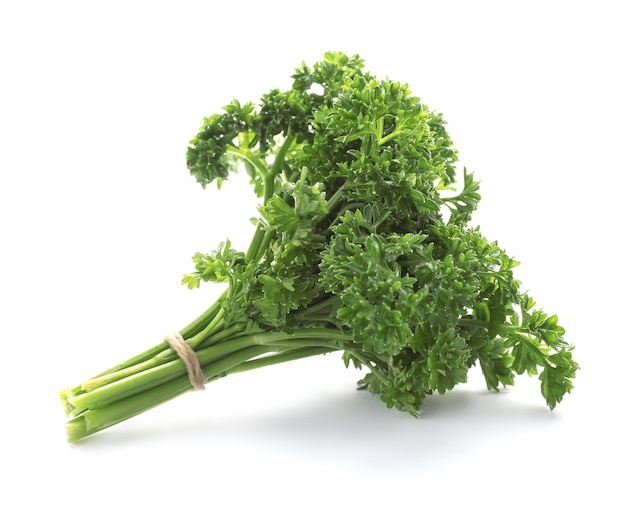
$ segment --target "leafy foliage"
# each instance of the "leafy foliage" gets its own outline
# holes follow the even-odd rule
[[[533,298],[522,292],[513,272],[518,263],[495,242],[488,241],[470,220],[480,200],[479,185],[465,167],[458,176],[457,154],[440,114],[431,110],[403,84],[364,72],[362,58],[331,51],[311,67],[304,64],[295,71],[290,90],[271,89],[256,104],[233,101],[220,112],[206,118],[187,148],[187,168],[204,189],[214,182],[219,187],[233,172],[244,169],[254,189],[251,198],[260,201],[255,233],[246,252],[238,251],[226,239],[212,253],[193,255],[194,270],[181,281],[191,289],[211,281],[228,285],[219,299],[178,334],[195,354],[206,382],[237,372],[340,350],[345,364],[367,371],[358,385],[378,395],[387,406],[417,414],[426,395],[444,393],[467,380],[469,368],[479,366],[490,390],[513,384],[516,374],[538,375],[542,395],[552,410],[570,390],[578,367],[557,318],[537,309]],[[191,387],[184,365],[166,341],[60,394],[70,418],[66,425],[70,440],[78,440],[172,399]]]
[[[188,148],[187,161],[190,172],[204,188],[215,180],[218,185],[240,166],[245,167],[258,196],[263,198],[254,239],[246,253],[235,252],[226,241],[211,255],[195,254],[196,271],[182,279],[191,288],[203,281],[227,281],[230,287],[221,304],[226,310],[238,309],[237,319],[251,329],[295,333],[303,329],[341,331],[341,341],[333,336],[332,346],[343,350],[346,363],[369,369],[361,383],[390,406],[416,413],[426,394],[442,393],[467,380],[468,369],[478,363],[490,389],[513,384],[515,373],[539,374],[541,392],[551,409],[571,390],[577,367],[556,318],[534,308],[534,301],[522,291],[512,272],[517,263],[496,242],[490,242],[469,222],[480,199],[479,185],[465,167],[458,183],[457,154],[440,114],[429,109],[405,84],[375,77],[364,71],[362,59],[333,51],[311,67],[304,64],[293,74],[293,87],[285,92],[275,89],[262,96],[258,105],[231,102],[222,113],[208,117]]]

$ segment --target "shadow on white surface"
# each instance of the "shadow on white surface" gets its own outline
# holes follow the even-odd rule
[[[225,378],[207,386],[206,391],[186,394],[144,414],[88,438],[76,445],[55,447],[57,454],[35,460],[47,487],[56,493],[63,489],[58,476],[71,477],[75,498],[90,498],[105,482],[116,487],[103,493],[94,506],[110,506],[124,490],[127,503],[153,500],[160,506],[195,502],[199,499],[228,501],[230,506],[247,506],[270,500],[280,506],[316,506],[325,502],[335,506],[398,506],[418,500],[444,506],[488,496],[486,507],[497,499],[506,499],[508,507],[526,506],[537,498],[544,503],[536,506],[560,505],[564,500],[607,499],[618,473],[601,459],[612,444],[591,426],[592,419],[585,420],[567,403],[552,413],[543,403],[536,378],[520,377],[512,389],[488,393],[478,371],[467,383],[442,396],[428,396],[418,418],[385,407],[377,397],[355,389],[353,378],[361,374],[344,368],[332,355]],[[171,486],[186,484],[184,492]]]
[[[339,467],[343,465],[359,468],[374,458],[379,463],[389,461],[396,469],[399,464],[429,467],[453,457],[504,445],[515,448],[537,435],[547,436],[560,420],[559,414],[548,410],[538,398],[535,403],[517,400],[510,391],[492,392],[461,387],[443,396],[433,395],[424,402],[419,418],[413,418],[409,414],[388,409],[375,397],[364,391],[348,390],[305,397],[291,406],[270,407],[256,411],[245,409],[227,411],[195,399],[194,395],[169,404],[180,403],[180,411],[162,412],[163,419],[156,412],[148,418],[139,417],[93,436],[79,446],[95,451],[104,448],[159,446],[171,444],[226,451],[229,447],[251,455],[271,452],[274,459],[293,460],[304,456]]]

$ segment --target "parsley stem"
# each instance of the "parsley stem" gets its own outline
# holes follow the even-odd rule
[[[185,338],[191,337],[197,334],[207,326],[215,317],[222,308],[220,299],[217,299],[206,311],[180,331],[181,335]]]
[[[264,193],[264,204],[273,196],[275,189],[275,182],[277,177],[282,169],[286,156],[295,138],[295,137],[287,134],[281,147],[278,151],[268,173],[264,177],[264,182],[265,186]]]
[[[117,380],[156,366],[175,357],[174,353],[164,341],[155,346],[93,377],[79,386],[67,391],[74,393],[93,390]],[[208,332],[215,331],[215,327],[211,328],[209,324],[215,322],[219,315],[224,312],[218,300],[194,321],[181,330],[181,335],[186,338],[193,337],[190,343],[192,349],[205,338]]]
[[[312,346],[308,347],[301,347],[270,355],[261,356],[244,362],[229,370],[225,374],[241,373],[268,366],[295,360],[324,354],[337,351],[336,349],[322,346]]]
[[[185,392],[191,388],[184,363],[175,356],[166,361],[162,353],[153,358],[126,370],[123,377],[98,386],[89,391],[77,393],[68,390],[62,394],[70,419],[67,429],[70,440],[74,441],[127,419]],[[325,328],[306,328],[293,333],[264,331],[243,334],[240,325],[218,333],[223,339],[198,350],[196,354],[208,382],[231,373],[247,371],[261,366],[343,349],[351,349],[352,336],[337,330]],[[214,331],[221,326],[213,326]]]
[[[274,195],[276,179],[282,168],[287,154],[296,138],[291,135],[287,135],[272,164],[268,171],[261,173],[264,181],[264,191],[263,204],[267,204],[270,198]],[[259,221],[249,247],[246,254],[246,258],[251,261],[259,261],[259,259],[265,252],[273,236],[273,232],[268,230],[263,223]]]
[[[488,328],[488,324],[486,321],[473,318],[460,318],[458,321],[459,324],[466,327],[479,328],[487,329]]]
[[[237,156],[251,164],[254,168],[259,174],[264,179],[268,177],[268,169],[266,163],[257,156],[249,149],[241,148],[231,144],[226,147],[227,152]]]

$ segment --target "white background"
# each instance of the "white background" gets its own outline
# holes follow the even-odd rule
[[[67,2],[2,2],[0,11],[0,323],[2,329],[0,451],[0,506],[242,506],[265,503],[269,506],[458,506],[564,506],[576,500],[583,506],[623,506],[624,442],[620,410],[624,400],[624,208],[624,19],[619,1],[429,2],[316,1],[312,2]],[[474,221],[521,263],[516,274],[544,310],[558,314],[582,368],[575,389],[553,413],[545,408],[537,379],[521,378],[515,388],[488,395],[477,377],[443,397],[428,399],[418,420],[388,409],[371,395],[353,390],[359,375],[332,355],[223,379],[74,446],[66,444],[58,392],[158,342],[165,333],[182,327],[211,303],[216,288],[189,291],[179,283],[195,251],[210,251],[228,236],[239,249],[245,249],[256,207],[250,190],[237,181],[203,191],[187,173],[184,158],[187,144],[207,116],[234,98],[253,101],[272,87],[289,87],[292,72],[303,60],[312,65],[329,49],[361,54],[372,73],[407,83],[423,101],[444,114],[463,163],[481,180],[483,200]]]

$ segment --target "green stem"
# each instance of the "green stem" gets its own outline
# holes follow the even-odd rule
[[[195,350],[199,348],[202,343],[209,337],[215,334],[221,330],[224,324],[224,317],[225,311],[220,304],[220,309],[215,315],[213,319],[207,324],[205,328],[187,341],[190,347]]]
[[[212,321],[222,308],[221,303],[221,298],[218,298],[206,311],[180,331],[180,334],[186,339],[199,333]]]
[[[295,136],[287,135],[281,147],[277,153],[274,161],[268,171],[262,174],[264,182],[264,193],[263,202],[265,205],[274,194],[275,190],[276,179],[282,168],[289,150],[295,140]],[[251,261],[258,262],[265,252],[275,233],[269,230],[259,221],[249,247],[246,253],[246,258]]]
[[[295,140],[295,136],[288,133],[284,140],[283,144],[279,150],[271,167],[269,176],[273,175],[275,179],[282,169],[286,156],[292,145]]]
[[[381,144],[380,141],[383,137],[384,127],[384,117],[380,117],[377,121],[377,137],[379,141],[379,145]]]
[[[278,364],[299,359],[335,352],[337,349],[321,346],[312,346],[310,347],[300,347],[296,349],[292,349],[282,352],[276,354],[263,356],[246,361],[225,372],[226,375],[250,371],[259,368]]]
[[[395,127],[393,131],[386,136],[382,137],[382,130],[378,138],[378,146],[381,146],[395,138],[401,134],[404,130],[405,125],[407,121],[400,121]]]
[[[169,346],[165,342],[161,342],[153,347],[111,368],[96,375],[92,380],[109,377],[110,381],[120,378],[119,373],[124,371],[129,372],[136,372],[141,370],[141,365],[148,361],[152,360],[157,356],[169,350]],[[219,299],[202,314],[179,332],[186,339],[195,335],[207,326],[215,317],[221,309],[221,305]],[[76,391],[82,391],[83,385],[72,389]]]
[[[72,443],[131,418],[160,405],[181,395],[189,390],[189,379],[183,375],[163,384],[154,387],[144,392],[138,393],[101,407],[86,411],[68,421],[66,427],[68,438]],[[249,350],[238,354],[236,360],[241,363],[260,354],[258,350]]]
[[[342,195],[344,194],[343,190],[346,185],[345,181],[334,193],[327,201],[328,210],[330,212],[334,211],[335,207],[339,205],[344,196]]]
[[[488,329],[488,322],[486,321],[473,318],[461,318],[457,321],[459,325],[471,328],[475,328]]]
[[[309,322],[322,321],[335,324],[337,320],[337,310],[341,303],[340,297],[336,294],[331,296],[327,296],[323,299],[310,305],[302,310],[298,310],[293,316],[300,322]]]
[[[246,259],[251,260],[257,261],[257,257],[259,252],[265,252],[260,248],[265,242],[268,235],[268,231],[264,225],[263,225],[260,220],[257,224],[255,232],[246,253]]]
[[[156,346],[88,380],[71,390],[66,390],[66,394],[77,395],[84,392],[89,392],[119,380],[158,366],[178,357],[166,342],[162,342]],[[186,340],[192,349],[197,349],[207,336],[217,337],[217,341],[220,336],[216,331],[220,329],[223,324],[223,309],[218,301],[197,319],[181,331],[183,338],[192,336]],[[196,334],[192,335],[201,325],[205,328]],[[235,331],[230,329],[229,333]]]
[[[264,204],[274,195],[276,179],[282,169],[287,154],[295,140],[295,136],[288,134],[285,138],[281,147],[277,153],[268,173],[264,178]]]
[[[183,393],[191,388],[185,365],[179,358],[163,363],[161,358],[154,358],[156,365],[87,392],[76,394],[69,391],[61,395],[71,418],[67,425],[69,440],[74,441],[132,417]],[[262,366],[351,347],[353,337],[338,330],[323,328],[310,328],[291,333],[283,332],[259,332],[242,335],[239,326],[228,331],[234,336],[195,351],[207,382],[231,373],[247,371]]]
[[[227,152],[237,156],[251,164],[259,174],[264,179],[268,177],[268,169],[266,165],[259,157],[254,154],[251,150],[238,147],[234,145],[227,145]]]
[[[398,136],[401,133],[397,129],[392,132],[386,136],[383,137],[378,140],[378,145],[381,146]]]

